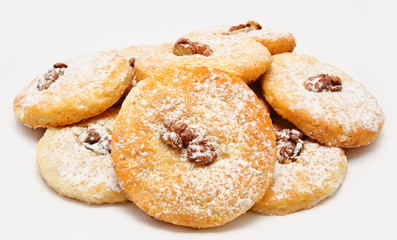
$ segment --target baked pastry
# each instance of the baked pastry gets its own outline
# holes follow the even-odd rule
[[[146,53],[146,52],[150,52],[153,47],[152,45],[143,44],[141,45],[134,45],[124,48],[121,50],[120,51],[121,55],[122,55],[128,60],[130,60],[132,58],[136,58]]]
[[[273,61],[262,82],[265,98],[278,114],[290,121],[307,136],[327,145],[349,148],[362,146],[370,143],[376,138],[381,130],[385,120],[384,114],[376,100],[362,84],[354,80],[342,71],[313,57],[290,53],[284,53],[273,56]]]
[[[286,52],[292,52],[296,46],[295,38],[291,33],[281,30],[264,26],[262,26],[258,23],[253,21],[249,21],[245,24],[241,24],[233,26],[231,25],[223,25],[210,27],[196,30],[189,33],[182,37],[188,38],[205,35],[211,36],[226,35],[253,39],[263,44],[269,51],[272,55],[281,53]]]
[[[218,36],[214,37],[200,36],[188,39],[184,38],[179,39],[174,43],[165,43],[154,47],[150,53],[140,57],[135,61],[135,72],[138,81],[154,74],[160,68],[170,65],[176,65],[180,64],[191,65],[201,65],[218,69],[234,74],[248,83],[255,81],[259,76],[265,72],[271,61],[271,56],[268,50],[256,41],[248,39],[242,39],[229,36]]]
[[[49,186],[61,195],[88,203],[98,204],[103,203],[114,203],[127,201],[119,185],[113,169],[111,155],[111,134],[116,117],[119,110],[116,108],[111,108],[105,112],[86,121],[66,127],[52,128],[48,128],[38,144],[37,151],[37,162],[41,174]]]
[[[294,212],[303,209],[307,209],[312,207],[322,200],[333,195],[343,181],[347,168],[347,160],[342,148],[325,146],[304,136],[301,132],[292,125],[279,117],[272,117],[277,137],[277,159],[273,181],[263,198],[255,204],[251,210],[261,214],[272,215],[282,215]]]
[[[147,53],[151,53],[154,46],[150,45],[142,44],[144,45],[133,45],[120,50],[121,55],[123,55],[128,61],[130,65],[134,70],[135,68],[135,62],[137,58]],[[134,79],[133,77],[131,88],[130,86],[128,92],[132,87],[136,86],[137,80],[135,75],[134,73]]]
[[[124,56],[128,61],[129,64],[133,69],[135,73],[135,62],[137,58],[145,54],[146,53],[151,52],[151,51],[153,47],[152,45],[141,44],[143,45],[133,45],[120,50],[120,54]],[[134,72],[134,76],[130,85],[128,86],[123,95],[120,99],[119,102],[123,102],[125,98],[133,87],[135,87],[137,83],[137,79],[135,74]]]
[[[104,52],[99,52],[87,55],[55,64],[48,72],[37,77],[25,88],[18,95],[14,101],[14,111],[17,117],[24,125],[35,128],[38,127],[54,127],[72,124],[91,117],[101,113],[113,105],[122,95],[126,89],[131,83],[133,76],[133,72],[126,59],[116,51],[108,51]]]
[[[128,198],[149,215],[159,220],[175,224],[197,228],[212,227],[222,225],[244,213],[257,201],[262,198],[271,181],[276,156],[275,137],[269,116],[255,95],[241,79],[231,74],[202,66],[172,66],[161,69],[155,74],[136,85],[127,97],[117,118],[113,134],[112,153],[115,171],[121,182]]]

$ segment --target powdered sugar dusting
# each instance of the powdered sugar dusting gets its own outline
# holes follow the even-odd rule
[[[247,31],[245,30],[249,28],[237,30],[234,34],[235,36],[254,37],[276,40],[280,38],[287,38],[292,36],[292,34],[288,32],[279,29],[267,27],[268,26],[262,26],[262,30],[257,30]],[[229,34],[229,29],[233,26],[229,25],[220,25],[218,26],[214,26],[195,30],[183,36],[186,37],[190,37],[198,35],[218,35]]]
[[[384,114],[376,100],[362,84],[354,80],[338,69],[328,64],[321,62],[316,59],[301,55],[287,53],[274,56],[274,63],[271,68],[272,76],[276,76],[273,81],[266,81],[267,88],[273,90],[275,95],[282,96],[284,102],[288,102],[288,109],[292,112],[306,112],[310,119],[311,124],[318,126],[322,122],[326,122],[336,125],[346,133],[351,133],[359,129],[364,129],[370,131],[376,132],[380,131],[384,122]],[[337,76],[341,79],[343,87],[341,91],[337,92],[323,92],[317,93],[309,91],[304,87],[304,83],[308,78],[322,73]],[[272,103],[271,98],[268,103]],[[294,119],[289,119],[295,123]],[[306,132],[307,136],[311,134]]]
[[[221,82],[217,79],[230,78],[219,71],[210,70],[211,74],[203,81],[196,82],[198,78],[193,72],[196,67],[185,67],[171,70],[172,74],[165,79],[158,81],[150,79],[138,83],[137,87],[132,90],[119,116],[123,116],[121,122],[139,117],[133,127],[124,125],[118,129],[116,124],[115,135],[119,136],[114,144],[114,151],[121,153],[122,158],[127,157],[125,146],[135,146],[128,160],[128,167],[119,165],[115,159],[115,169],[126,168],[130,173],[131,182],[124,181],[124,186],[129,185],[131,189],[144,186],[144,194],[150,194],[150,198],[144,198],[142,193],[132,197],[137,204],[147,210],[149,214],[164,220],[168,214],[190,216],[197,221],[213,218],[215,226],[219,224],[214,219],[223,219],[230,220],[247,210],[261,196],[268,185],[272,172],[274,160],[274,136],[263,130],[265,114],[253,92],[244,84],[228,81]],[[188,161],[186,149],[174,150],[160,141],[160,134],[163,129],[163,121],[176,119],[182,121],[197,132],[199,138],[204,138],[214,143],[218,154],[216,161],[207,166],[198,166]],[[127,134],[121,129],[130,128]],[[259,113],[259,119],[252,116]],[[267,124],[271,123],[267,117]],[[137,128],[145,131],[140,132]]]
[[[43,92],[38,91],[37,87],[37,83],[41,80],[43,76],[37,77],[33,82],[31,87],[27,89],[29,97],[25,97],[22,105],[29,106],[45,100],[43,99],[47,97],[47,95],[42,93],[47,91],[56,92],[67,94],[67,90],[70,88],[76,88],[69,93],[74,95],[81,94],[88,89],[95,90],[98,86],[98,82],[106,81],[111,73],[116,67],[116,61],[112,61],[118,52],[115,51],[110,51],[107,53],[101,52],[95,53],[64,61],[68,67],[63,69],[64,74],[58,78],[58,80],[53,83],[48,90],[44,90]],[[76,87],[84,83],[85,88],[79,89]],[[122,81],[122,78],[118,79]]]
[[[333,178],[340,180],[339,175],[344,176],[345,169],[347,165],[347,161],[342,149],[334,147],[327,147],[311,141],[305,141],[303,149],[296,161],[288,164],[281,164],[276,162],[274,177],[274,181],[268,190],[273,194],[270,200],[277,201],[291,198],[291,191],[300,194],[314,194],[321,189],[326,190],[333,189],[330,194],[339,186],[340,182],[338,181],[334,182]]]
[[[14,102],[14,109],[18,117],[24,122],[24,118],[36,120],[40,120],[48,118],[57,121],[55,117],[57,111],[65,115],[70,114],[67,118],[72,119],[77,118],[75,122],[84,119],[79,108],[85,110],[87,109],[97,114],[116,102],[130,83],[132,76],[131,68],[126,60],[116,51],[112,50],[113,51],[99,52],[63,61],[67,66],[67,68],[62,68],[63,74],[45,90],[39,91],[37,87],[38,83],[42,81],[43,75],[37,77],[17,96]],[[75,110],[73,115],[68,112],[73,110]]]
[[[49,137],[51,141],[46,141],[49,145],[42,149],[41,155],[46,157],[48,162],[42,164],[48,164],[52,166],[59,179],[59,184],[69,186],[84,194],[89,192],[94,199],[102,199],[106,191],[113,191],[117,193],[122,193],[116,178],[110,153],[106,152],[100,153],[96,151],[86,148],[81,140],[86,133],[87,129],[92,128],[101,129],[107,133],[112,131],[115,119],[115,115],[111,116],[86,123],[81,123],[70,127],[58,128],[49,128],[45,137]],[[98,189],[100,185],[105,186]]]
[[[264,73],[267,68],[271,58],[269,51],[260,44],[255,41],[248,39],[242,39],[229,36],[215,36],[217,37],[202,35],[204,36],[193,36],[188,40],[201,43],[206,44],[212,49],[213,53],[208,57],[197,54],[184,56],[178,56],[173,53],[174,43],[168,43],[155,46],[150,53],[147,51],[145,55],[138,58],[135,64],[136,68],[137,78],[143,79],[153,74],[161,66],[166,66],[170,64],[198,64],[223,70],[234,74],[242,78],[247,81],[252,81],[257,79],[260,75]]]

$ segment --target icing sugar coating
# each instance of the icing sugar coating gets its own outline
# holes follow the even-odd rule
[[[360,82],[354,80],[342,71],[313,57],[289,53],[285,53],[273,56],[273,61],[262,82],[265,98],[278,114],[290,121],[306,135],[313,139],[330,146],[351,147],[359,147],[370,143],[376,138],[381,130],[385,120],[384,114],[376,100]],[[319,74],[326,74],[340,77],[342,84],[342,90],[338,92],[320,92],[320,93],[309,91],[305,88],[304,83],[309,77],[318,75]]]
[[[208,36],[215,36],[229,34],[233,34],[229,36],[248,38],[252,39],[261,43],[266,47],[272,55],[281,53],[286,52],[292,52],[296,45],[294,36],[291,33],[281,30],[264,26],[263,25],[261,30],[244,31],[244,29],[238,30],[234,32],[230,33],[229,30],[233,25],[222,25],[218,26],[214,26],[195,30],[183,36],[187,38],[191,37],[207,35]]]
[[[114,172],[110,153],[104,152],[94,144],[92,149],[87,148],[84,141],[81,138],[85,136],[87,129],[92,128],[101,129],[104,131],[111,132],[119,109],[110,108],[109,110],[95,117],[83,122],[66,127],[54,128],[48,128],[45,134],[39,142],[37,149],[37,161],[40,172],[49,186],[63,196],[77,199],[87,203],[95,203],[93,204],[123,202],[127,200],[122,192]]]
[[[201,65],[218,69],[234,74],[242,79],[247,83],[255,81],[259,76],[265,72],[271,61],[271,55],[267,49],[257,42],[249,39],[242,39],[229,36],[194,36],[188,40],[208,45],[213,52],[211,56],[206,57],[198,54],[185,56],[178,56],[173,53],[174,43],[167,43],[158,45],[153,48],[151,54],[146,54],[136,60],[135,65],[136,76],[138,81],[150,76],[156,72],[160,68],[172,64],[187,64]]]
[[[312,207],[322,200],[334,194],[334,193],[343,181],[347,167],[347,160],[343,150],[340,148],[321,145],[316,142],[306,140],[301,153],[296,159],[296,161],[288,164],[281,164],[277,161],[275,166],[274,179],[264,197],[253,206],[252,210],[259,213],[269,215],[281,215]]]
[[[262,197],[270,183],[276,158],[275,137],[269,116],[255,95],[241,79],[219,70],[195,66],[174,66],[160,70],[156,74],[138,83],[137,87],[133,88],[124,103],[116,122],[113,134],[112,149],[115,170],[129,199],[147,213],[157,219],[175,224],[199,228],[219,226],[246,212],[254,203]],[[186,125],[195,131],[198,139],[205,139],[213,144],[217,156],[215,161],[208,166],[198,165],[188,160],[187,150],[175,148],[161,140],[161,133],[165,130],[164,121],[175,120]]]
[[[43,77],[43,75],[37,77],[14,99],[14,111],[18,119],[27,126],[32,127],[55,127],[75,123],[96,115],[104,111],[115,103],[116,103],[131,82],[133,77],[133,72],[126,59],[120,55],[117,51],[113,51],[99,52],[63,61],[68,67],[63,69],[64,73],[46,90],[40,91],[37,88],[38,83]]]
[[[272,183],[269,188],[264,197],[253,206],[252,210],[258,213],[269,215],[282,215],[303,209],[307,209],[312,207],[322,200],[333,195],[343,181],[347,168],[347,159],[342,148],[336,147],[329,147],[319,143],[307,138],[302,143],[303,148],[298,156],[288,163],[281,163],[277,160]],[[288,129],[296,129],[294,125],[282,118],[273,111],[271,115],[272,121],[276,132],[276,136]],[[277,148],[279,148],[279,142],[277,142]]]

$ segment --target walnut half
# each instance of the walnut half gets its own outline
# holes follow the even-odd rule
[[[176,42],[174,46],[173,53],[178,56],[192,55],[197,54],[202,55],[208,57],[208,56],[212,55],[213,52],[209,45],[197,42],[193,42],[190,40],[185,38],[181,38],[176,41]]]
[[[110,154],[111,152],[111,136],[109,132],[105,127],[99,125],[95,125],[90,127],[84,132],[80,135],[80,141],[83,145],[85,147],[97,153],[102,154]]]
[[[276,135],[277,141],[276,140],[277,148],[277,159],[280,164],[287,164],[296,161],[296,157],[300,154],[304,144],[304,135],[297,129],[282,129],[278,131],[276,131]]]
[[[175,148],[180,150],[187,147],[191,141],[195,139],[198,136],[193,129],[188,128],[187,124],[174,120],[168,120],[164,122],[164,126],[166,129],[166,131],[161,132],[160,136],[163,142]]]
[[[205,139],[200,139],[202,140],[195,141],[190,144],[187,149],[187,153],[189,161],[193,162],[199,165],[208,165],[214,162],[217,156],[216,149],[214,145],[207,140]]]
[[[58,62],[60,63],[56,63],[53,65],[53,69],[48,70],[48,72],[43,75],[43,76],[39,78],[37,86],[37,88],[40,92],[41,91],[48,89],[51,85],[53,83],[61,76],[64,75],[65,69],[65,68],[69,67],[66,64],[62,63]]]
[[[312,76],[307,79],[304,83],[304,87],[309,91],[316,92],[314,93],[329,91],[333,92],[337,92],[342,90],[342,82],[340,78],[336,76],[332,76],[327,74],[317,74],[319,75]]]
[[[178,150],[186,149],[187,151],[188,160],[197,164],[198,165],[208,165],[214,162],[217,156],[215,145],[207,140],[199,137],[195,130],[189,128],[187,124],[174,120],[169,120],[164,122],[164,128],[167,130],[160,132],[160,137],[163,142],[169,145]]]
[[[261,30],[262,28],[262,26],[258,23],[254,21],[249,21],[245,24],[241,24],[234,26],[231,27],[226,34],[235,34],[241,32],[248,32],[256,30]]]

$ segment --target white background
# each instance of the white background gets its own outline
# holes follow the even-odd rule
[[[1,116],[0,215],[0,239],[196,239],[333,239],[341,237],[355,239],[396,239],[396,179],[397,163],[396,126],[397,64],[396,7],[393,1],[332,1],[328,3],[317,1],[187,1],[173,1],[151,2],[143,0],[137,2],[131,1],[88,2],[78,1],[0,1],[0,34]],[[35,160],[36,144],[44,132],[23,127],[13,115],[12,102],[17,93],[35,77],[45,71],[56,61],[100,50],[117,49],[142,43],[154,44],[176,40],[180,35],[196,28],[222,24],[238,24],[254,19],[263,25],[288,30],[295,35],[297,43],[296,52],[315,56],[340,68],[366,85],[384,109],[387,119],[383,130],[377,140],[369,146],[346,151],[349,161],[349,168],[344,183],[334,196],[311,209],[284,216],[262,216],[250,212],[221,227],[203,230],[196,230],[160,222],[147,215],[131,203],[116,205],[92,206],[60,197],[45,184],[38,171]]]

